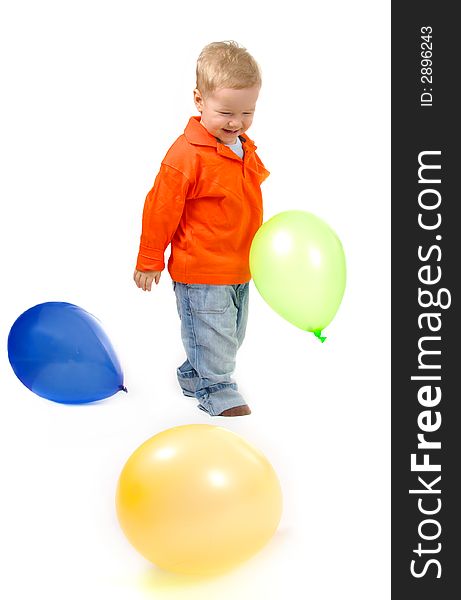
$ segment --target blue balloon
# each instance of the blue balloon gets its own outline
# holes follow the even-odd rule
[[[24,385],[39,396],[59,403],[72,404],[88,403],[109,397],[121,390],[125,390],[121,366],[113,348],[98,319],[83,309],[73,304],[62,302],[46,302],[30,308],[19,316],[11,328],[8,339],[8,354],[10,363],[16,375]]]

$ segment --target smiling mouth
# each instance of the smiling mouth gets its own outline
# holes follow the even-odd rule
[[[223,129],[223,131],[230,134],[234,134],[238,132],[239,130],[240,129],[235,130]]]

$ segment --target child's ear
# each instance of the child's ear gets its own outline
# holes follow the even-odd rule
[[[193,92],[193,96],[195,105],[199,112],[202,112],[203,108],[203,98],[200,91],[196,88]]]

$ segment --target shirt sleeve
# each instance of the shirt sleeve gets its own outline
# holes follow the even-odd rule
[[[153,186],[146,198],[143,211],[141,237],[136,269],[143,271],[162,271],[165,267],[164,254],[178,226],[182,215],[189,186],[189,180],[182,172],[166,164],[162,164]]]
[[[270,173],[265,167],[258,155],[255,153],[256,162],[257,170],[259,178],[259,182],[260,184],[267,179],[267,178],[270,174]]]

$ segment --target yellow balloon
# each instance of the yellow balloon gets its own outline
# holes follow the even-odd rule
[[[116,495],[117,515],[122,529],[130,542],[144,557],[164,570],[184,574],[206,575],[222,572],[249,558],[264,546],[276,531],[281,517],[282,497],[280,485],[274,469],[263,454],[238,435],[222,427],[195,424],[179,426],[163,431],[144,442],[128,459],[119,478]]]

